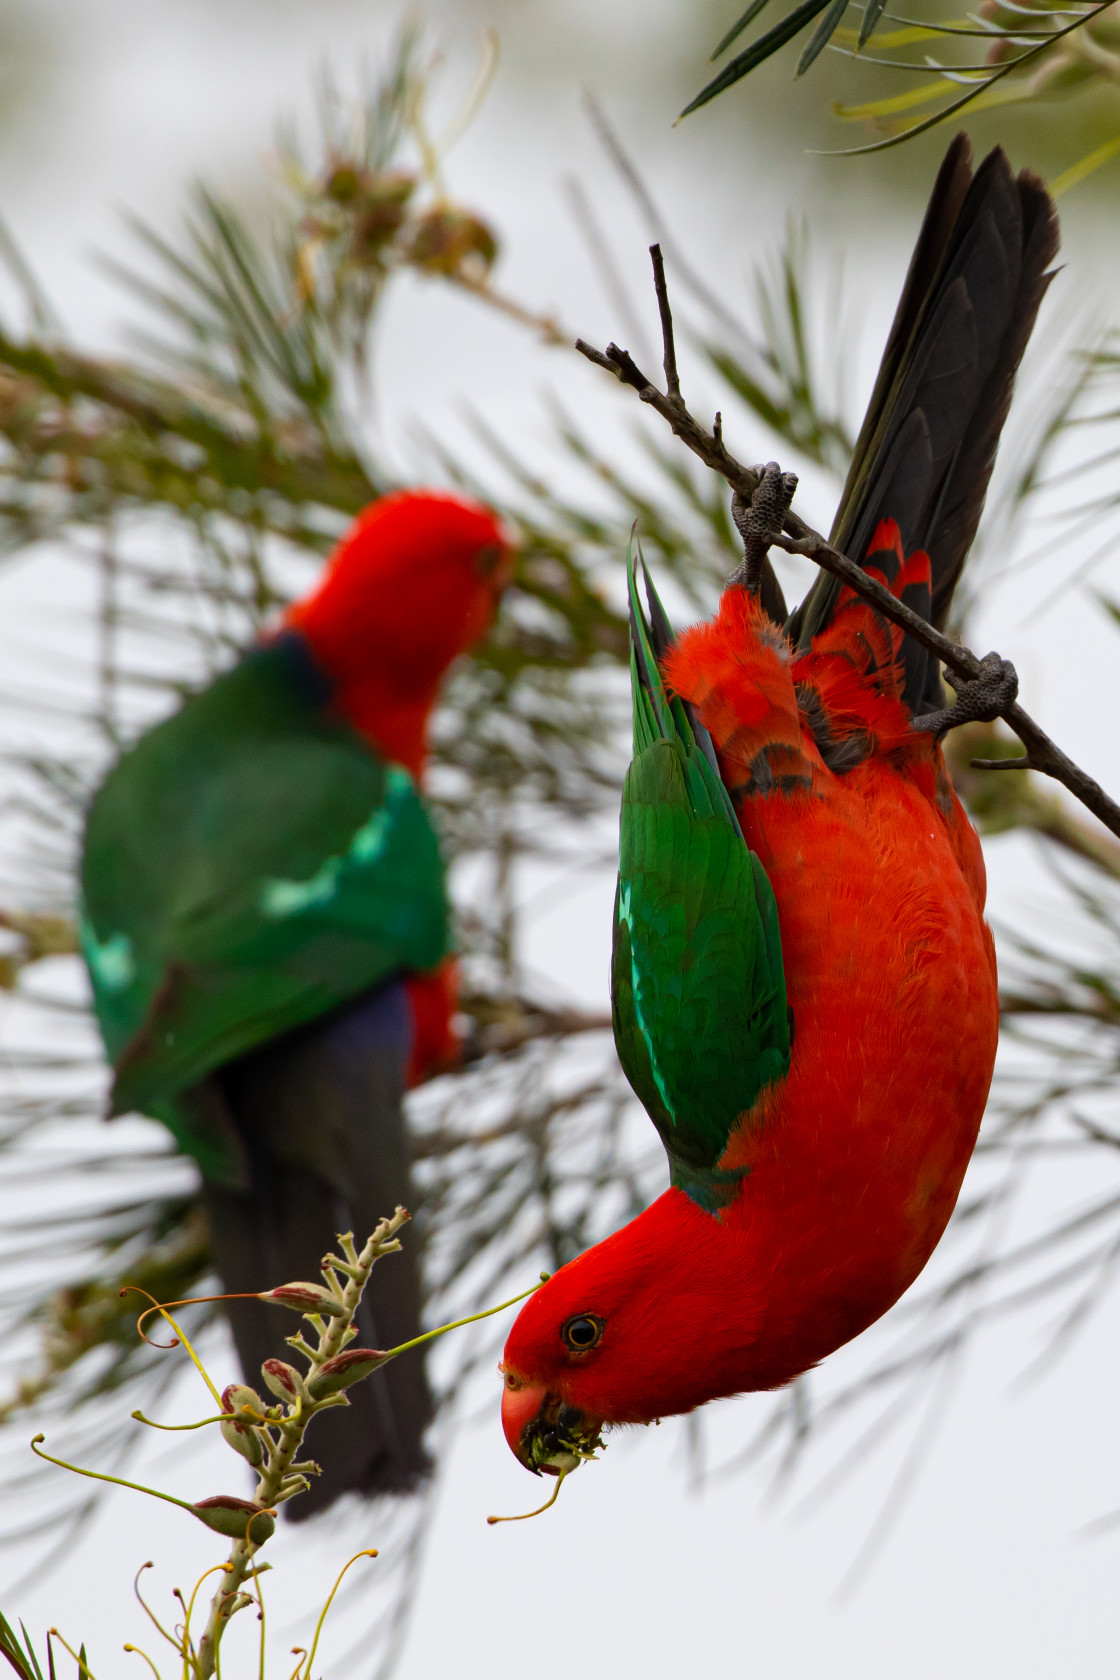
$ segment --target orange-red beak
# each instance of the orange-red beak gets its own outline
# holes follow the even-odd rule
[[[523,1465],[535,1473],[540,1473],[533,1460],[529,1444],[532,1424],[537,1420],[547,1398],[547,1391],[543,1386],[523,1385],[508,1375],[503,1391],[501,1412],[503,1430],[511,1450]]]

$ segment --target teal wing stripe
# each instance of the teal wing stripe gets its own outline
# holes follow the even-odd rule
[[[390,765],[387,772],[385,801],[355,832],[344,853],[328,857],[313,875],[301,881],[278,878],[265,879],[260,890],[260,911],[266,918],[280,920],[323,907],[337,896],[343,875],[348,865],[367,868],[378,863],[385,853],[396,821],[405,802],[416,794],[412,778],[400,765]]]
[[[630,974],[634,1018],[643,1039],[653,1080],[670,1121],[675,1122],[673,1100],[668,1081],[659,1065],[656,1039],[647,1019],[644,1004],[641,974],[635,955],[634,929],[631,913],[631,882],[623,886],[620,880],[618,898],[618,917],[625,925],[629,934]]]

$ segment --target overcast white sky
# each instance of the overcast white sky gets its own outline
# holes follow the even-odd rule
[[[1115,1452],[1116,1306],[1110,1301],[1070,1356],[1039,1385],[1013,1388],[1036,1343],[1013,1329],[992,1336],[965,1365],[910,1497],[876,1565],[852,1595],[835,1596],[884,1498],[898,1455],[819,1509],[799,1514],[795,1498],[768,1505],[757,1476],[718,1477],[702,1495],[687,1492],[681,1427],[674,1423],[613,1442],[604,1462],[571,1479],[557,1508],[538,1522],[488,1530],[486,1513],[527,1509],[539,1489],[511,1459],[497,1427],[497,1379],[487,1414],[460,1436],[439,1491],[435,1533],[401,1680],[530,1671],[541,1680],[720,1671],[782,1680],[930,1680],[1116,1673],[1116,1539],[1086,1541],[1076,1531],[1120,1502],[1120,1463]],[[698,25],[685,1],[433,0],[427,15],[448,49],[449,81],[467,82],[479,28],[499,26],[506,60],[487,108],[450,161],[451,189],[492,217],[507,239],[502,285],[558,312],[585,336],[605,341],[619,326],[575,242],[559,185],[574,170],[604,203],[628,271],[644,282],[644,233],[616,191],[579,109],[581,84],[603,92],[678,229],[719,284],[732,288],[790,211],[806,206],[833,241],[852,228],[849,277],[867,333],[857,366],[866,388],[901,278],[918,208],[851,166],[803,159],[785,137],[767,158],[759,130],[727,115],[673,132],[679,45]],[[328,57],[344,77],[379,54],[398,7],[327,0],[36,0],[35,12],[56,59],[0,150],[0,203],[78,339],[109,343],[122,315],[119,295],[89,268],[90,247],[121,248],[117,210],[129,205],[170,227],[187,177],[206,173],[247,192],[268,160],[274,116],[307,105],[312,74]],[[544,449],[541,391],[558,387],[602,427],[624,427],[629,414],[588,368],[431,287],[412,285],[392,304],[377,348],[381,437],[407,462],[406,421],[449,425],[467,395],[511,435]],[[121,1670],[120,1643],[143,1636],[128,1587],[136,1564],[155,1557],[162,1588],[187,1583],[217,1554],[181,1513],[119,1495],[65,1569],[2,1609],[86,1640],[98,1676]],[[1109,722],[1115,703],[1115,642],[1073,597],[1028,623],[1027,606],[1047,592],[1037,574],[1023,594],[1007,588],[990,602],[979,633],[1019,662],[1028,706],[1104,782],[1120,786],[1120,744]],[[529,962],[584,999],[605,995],[610,880],[605,876],[532,921]],[[11,672],[32,673],[67,587],[49,557],[0,578]],[[1062,315],[1103,286],[1103,256],[1087,210],[1074,206]],[[1039,885],[1027,846],[1015,839],[989,848],[994,901],[1017,916]],[[160,1483],[195,1496],[227,1484],[226,1454],[161,1449]],[[713,1462],[730,1453],[768,1402],[761,1397],[712,1409]],[[345,1535],[325,1524],[300,1571],[326,1583],[345,1554]],[[1069,1173],[1052,1187],[1055,1207],[1075,1205],[1092,1184]],[[272,1579],[278,1604],[313,1602],[310,1579],[286,1588],[281,1565]],[[649,85],[628,65],[639,41]],[[735,9],[711,7],[716,32]]]

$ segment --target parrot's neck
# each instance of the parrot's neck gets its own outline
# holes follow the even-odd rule
[[[855,1252],[837,1261],[835,1232],[816,1207],[773,1210],[750,1195],[748,1177],[743,1192],[718,1218],[702,1210],[682,1191],[672,1187],[634,1221],[563,1268],[524,1311],[525,1327],[532,1334],[534,1304],[548,1319],[591,1313],[605,1322],[602,1357],[573,1368],[542,1371],[518,1358],[518,1324],[507,1343],[506,1358],[513,1370],[531,1375],[588,1415],[609,1423],[642,1423],[691,1410],[716,1398],[781,1387],[858,1333],[890,1304],[909,1280],[886,1275],[856,1284],[851,1273],[863,1274],[864,1257]]]
[[[403,697],[393,692],[380,674],[376,672],[335,686],[334,707],[382,755],[402,765],[419,781],[426,761],[428,725],[437,690]]]

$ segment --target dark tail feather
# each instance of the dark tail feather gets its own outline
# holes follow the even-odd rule
[[[336,1245],[336,1232],[351,1229],[360,1245],[382,1217],[410,1201],[410,1159],[401,1103],[410,1029],[404,988],[396,983],[236,1061],[209,1082],[208,1100],[224,1101],[247,1148],[252,1185],[245,1193],[207,1185],[204,1190],[218,1272],[227,1291],[259,1291],[287,1281],[318,1280],[321,1258]],[[422,1439],[434,1412],[421,1349],[403,1355],[350,1391],[350,1407],[326,1411],[314,1422],[308,1446],[324,1472],[288,1510],[295,1521],[314,1514],[348,1490],[370,1495],[412,1491],[431,1468]],[[391,1348],[420,1334],[421,1290],[417,1244],[406,1230],[403,1252],[377,1263],[362,1302],[357,1345]],[[261,1391],[260,1366],[266,1358],[285,1356],[284,1340],[297,1326],[292,1314],[261,1303],[237,1300],[226,1307],[245,1380]]]
[[[905,553],[924,548],[931,560],[933,623],[943,626],[981,514],[999,439],[1010,405],[1014,378],[1051,275],[1048,270],[1059,245],[1055,207],[1041,182],[1027,171],[1014,178],[1003,150],[992,151],[973,175],[968,139],[956,137],[941,167],[924,220],[833,529],[832,542],[860,561],[882,519],[899,523]],[[804,648],[830,619],[840,589],[837,581],[822,574],[789,621],[790,634]],[[936,662],[925,650],[907,640],[905,698],[913,712],[942,704]]]

